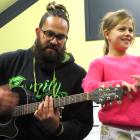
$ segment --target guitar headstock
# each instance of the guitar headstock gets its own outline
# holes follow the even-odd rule
[[[104,105],[106,102],[111,102],[115,100],[121,101],[119,100],[121,100],[124,93],[124,90],[120,87],[114,87],[110,86],[107,88],[101,87],[96,89],[93,94],[94,97],[92,98],[96,99],[94,101],[98,104]]]

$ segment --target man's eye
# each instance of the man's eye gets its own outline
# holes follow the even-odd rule
[[[50,31],[46,32],[45,34],[50,37],[54,36],[54,33]]]
[[[65,38],[65,35],[63,35],[59,34],[58,36],[57,34],[57,38],[61,40]]]

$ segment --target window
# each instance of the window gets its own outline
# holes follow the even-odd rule
[[[86,41],[97,40],[101,39],[101,36],[99,34],[99,25],[101,21],[101,19],[104,15],[105,13],[109,11],[113,11],[121,9],[125,9],[129,11],[135,17],[136,21],[136,36],[140,36],[140,16],[139,12],[140,0],[85,0],[85,27],[86,37]]]

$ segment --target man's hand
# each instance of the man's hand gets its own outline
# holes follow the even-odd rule
[[[60,120],[60,114],[58,110],[56,109],[54,109],[53,98],[51,97],[46,96],[45,101],[41,102],[41,103],[38,108],[34,114],[42,123],[46,128],[49,131],[53,133],[59,128]]]
[[[6,85],[2,85],[4,86],[0,86],[0,112],[7,112],[8,110],[8,112],[12,110],[17,104],[19,100],[17,94],[12,92],[8,86]]]

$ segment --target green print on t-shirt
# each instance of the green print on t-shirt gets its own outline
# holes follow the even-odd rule
[[[26,82],[26,78],[22,76],[14,76],[16,77],[12,77],[9,81],[9,84],[11,88],[16,87],[22,87],[29,91],[33,92],[35,97],[36,97],[36,100],[39,101],[43,99],[46,95],[51,96],[55,98],[67,96],[69,94],[66,92],[61,91],[61,83],[56,81],[56,79],[51,81],[50,80],[46,80],[42,83],[38,83],[35,85],[34,83],[27,84]],[[36,92],[34,92],[34,87],[36,86]]]

